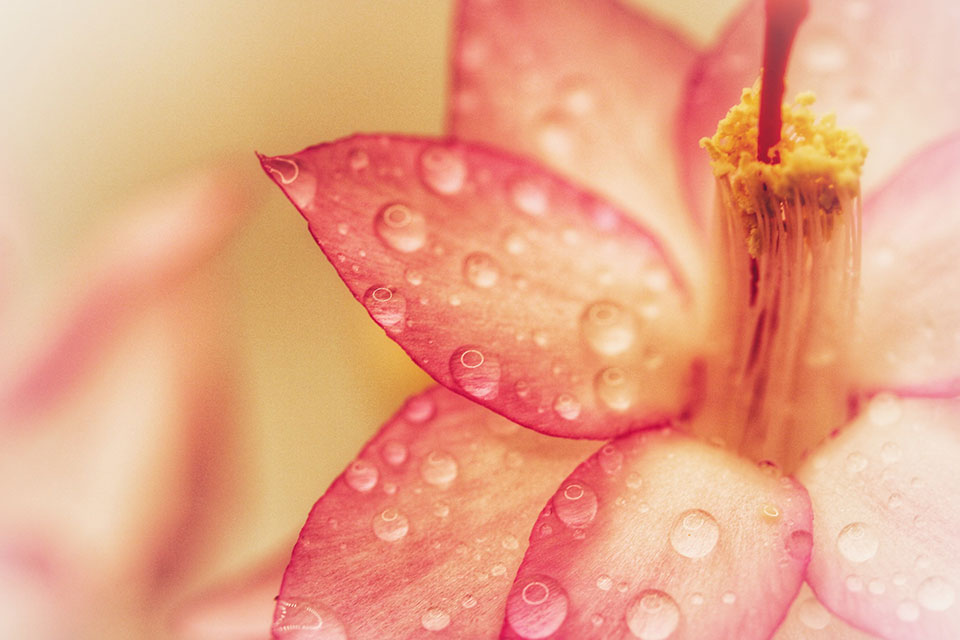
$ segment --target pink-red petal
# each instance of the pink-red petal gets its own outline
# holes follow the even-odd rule
[[[777,630],[772,640],[879,640],[874,636],[849,626],[823,606],[805,582],[791,607],[786,618]]]
[[[356,297],[383,328],[436,380],[521,424],[552,435],[597,438],[620,434],[681,410],[692,397],[691,360],[687,346],[696,333],[686,289],[654,238],[611,206],[526,161],[465,143],[408,138],[359,136],[290,155],[262,159],[263,166],[308,220],[310,231]]]
[[[957,258],[957,248],[960,243],[960,135],[956,135],[915,156],[897,176],[866,202],[863,224],[862,295],[860,310],[860,339],[857,352],[859,359],[855,381],[864,389],[895,388],[905,393],[930,396],[951,396],[960,393],[960,262]]]
[[[449,113],[449,133],[461,138],[483,142],[539,159],[552,168],[616,202],[664,238],[685,269],[693,271],[699,257],[698,240],[680,195],[672,130],[675,116],[683,95],[685,77],[697,53],[693,46],[670,28],[614,0],[469,0],[460,2],[453,62],[453,77]]]
[[[626,638],[688,640],[707,638],[767,639],[772,635],[799,590],[809,557],[812,525],[809,500],[803,488],[790,478],[775,476],[730,453],[665,428],[625,436],[606,445],[565,480],[540,515],[508,600],[502,638]]]
[[[594,443],[551,438],[526,430],[440,387],[411,398],[403,409],[388,422],[313,508],[284,576],[273,624],[274,638],[341,640],[432,637],[430,632],[443,630],[449,637],[478,639],[496,637],[512,577],[521,560],[529,531],[540,508],[559,482],[596,447]]]
[[[882,394],[873,399],[862,414],[823,447],[800,469],[799,476],[810,492],[815,518],[813,557],[808,572],[808,580],[821,602],[849,623],[891,640],[945,640],[960,637],[960,602],[956,602],[960,581],[960,503],[956,491],[958,460],[960,456],[960,403],[956,400],[904,399]]]

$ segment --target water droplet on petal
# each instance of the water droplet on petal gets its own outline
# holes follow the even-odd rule
[[[664,640],[672,635],[678,626],[680,618],[680,611],[678,606],[671,596],[662,591],[656,590],[648,590],[643,592],[631,602],[626,613],[626,624],[633,635],[641,640]]]
[[[638,391],[636,381],[628,376],[625,370],[620,367],[610,367],[599,372],[595,379],[595,390],[599,398],[606,406],[615,411],[620,412],[628,410],[632,405],[637,392]]]
[[[406,281],[410,284],[414,286],[418,286],[422,284],[424,277],[421,271],[413,269],[406,270],[404,275]]]
[[[402,328],[402,324],[405,318],[406,308],[406,298],[387,287],[376,285],[367,290],[363,299],[363,303],[375,321],[385,328],[397,330]]]
[[[348,159],[349,164],[352,170],[357,171],[363,170],[369,166],[370,160],[369,155],[362,149],[355,149],[350,152]]]
[[[347,636],[346,631],[342,623],[331,611],[319,604],[315,603],[310,604],[285,600],[277,600],[276,615],[272,625],[273,634],[277,638],[293,640],[306,640],[307,638],[319,640],[346,640]]]
[[[875,424],[879,426],[891,425],[899,420],[902,414],[902,408],[899,398],[890,393],[879,393],[870,402],[868,413],[870,420]]]
[[[386,462],[392,466],[398,466],[407,460],[408,452],[406,445],[402,442],[394,440],[385,442],[381,451],[381,456]]]
[[[497,262],[488,254],[481,252],[470,253],[465,259],[463,267],[463,273],[466,280],[473,286],[479,288],[491,288],[496,284],[500,276],[500,268]]]
[[[786,542],[786,547],[789,554],[796,559],[804,559],[808,558],[811,552],[813,544],[812,536],[810,532],[803,530],[794,530],[790,535]]]
[[[724,604],[732,604],[736,602],[736,595],[732,592],[727,592],[723,594],[721,599]]]
[[[578,77],[568,77],[560,84],[558,92],[559,102],[568,113],[581,116],[589,114],[596,108],[598,100],[595,89],[588,78]]]
[[[541,216],[545,214],[549,203],[549,198],[545,187],[534,180],[529,178],[521,178],[513,181],[509,188],[511,200],[520,211],[529,215],[536,216]]]
[[[899,604],[896,610],[896,614],[899,619],[905,622],[915,622],[919,617],[919,613],[920,613],[918,605],[914,602],[910,600],[905,600]]]
[[[597,512],[598,500],[595,492],[589,487],[579,482],[569,482],[553,497],[553,504],[557,517],[567,526],[571,528],[580,528],[592,522]]]
[[[421,615],[421,623],[423,628],[429,631],[440,631],[446,628],[450,623],[450,617],[444,610],[437,608],[430,608]]]
[[[403,415],[406,420],[414,424],[421,424],[426,422],[434,417],[436,410],[436,404],[432,397],[425,395],[420,395],[409,399],[406,403],[403,410]]]
[[[941,576],[934,576],[924,580],[919,586],[917,592],[917,599],[920,605],[929,610],[934,611],[944,611],[950,608],[954,604],[955,598],[955,590],[951,583]]]
[[[420,468],[421,477],[429,484],[443,488],[449,486],[456,478],[458,471],[458,466],[456,461],[453,456],[445,452],[439,451],[431,451],[424,459]]]
[[[719,526],[713,516],[702,510],[697,509],[684,512],[676,520],[670,533],[670,543],[679,554],[689,558],[701,558],[710,553],[715,547],[719,538]]]
[[[800,603],[798,610],[798,616],[803,624],[809,628],[816,630],[824,629],[830,623],[831,617],[830,613],[813,597],[809,597]]]
[[[631,347],[635,339],[636,332],[632,315],[618,304],[607,301],[599,301],[588,306],[581,318],[581,326],[584,337],[593,350],[601,355],[612,356],[621,354]]]
[[[486,354],[477,347],[466,346],[458,349],[452,355],[449,363],[452,376],[457,383],[464,391],[477,398],[489,400],[497,397],[501,372],[499,360],[494,356]]]
[[[613,579],[609,576],[604,574],[598,577],[596,584],[599,589],[603,591],[608,591],[612,588],[613,584]]]
[[[373,517],[373,529],[376,536],[383,541],[392,542],[398,541],[406,535],[409,529],[409,524],[408,519],[394,508],[391,507],[384,510]]]
[[[581,406],[576,397],[568,393],[562,393],[556,397],[553,407],[558,416],[566,420],[573,420],[579,417],[581,410]]]
[[[462,607],[468,609],[474,608],[477,604],[477,599],[473,595],[469,594],[464,596],[461,602]]]
[[[460,192],[465,182],[467,171],[466,165],[462,157],[457,153],[447,148],[440,146],[433,146],[428,148],[421,154],[419,168],[421,178],[427,188],[440,195],[452,195]]]
[[[853,474],[863,471],[868,465],[868,460],[861,452],[852,452],[846,457],[845,464],[845,468],[848,473]]]
[[[837,539],[838,548],[842,555],[848,560],[855,563],[862,563],[874,557],[878,549],[879,540],[873,529],[863,522],[856,522],[847,525],[840,532]]]
[[[386,206],[378,213],[374,223],[376,233],[385,244],[394,250],[404,253],[409,253],[420,249],[426,244],[426,223],[422,214],[401,203],[394,203]]]
[[[355,461],[350,465],[345,473],[345,481],[351,488],[359,492],[367,492],[374,488],[379,478],[379,472],[376,466],[368,461],[361,459]]]
[[[885,464],[892,464],[900,460],[902,453],[900,446],[893,442],[885,442],[881,448],[881,458]]]
[[[506,618],[512,629],[521,637],[530,640],[548,637],[558,629],[566,618],[568,609],[568,596],[556,580],[547,576],[534,576],[518,580],[514,585],[508,597],[506,608]]]
[[[600,465],[604,472],[610,475],[614,475],[621,470],[624,457],[618,448],[612,444],[607,444],[599,451],[598,460]]]

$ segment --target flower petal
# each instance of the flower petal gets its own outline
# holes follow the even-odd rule
[[[870,147],[863,184],[867,192],[890,176],[908,156],[960,126],[960,84],[952,80],[960,75],[956,34],[960,29],[960,8],[951,0],[924,0],[916,3],[897,0],[812,0],[809,17],[800,28],[792,55],[787,80],[788,94],[811,90],[817,94],[817,110],[822,113],[836,112],[839,124],[857,130]],[[741,89],[753,84],[759,74],[764,16],[762,0],[755,0],[733,21],[712,51],[704,56],[693,73],[680,133],[689,190],[699,196],[699,211],[709,211],[713,182],[705,161],[694,152],[699,137],[712,135],[721,116],[738,101]]]
[[[469,0],[460,2],[448,131],[459,138],[484,142],[533,157],[626,208],[662,238],[690,274],[700,256],[696,233],[680,195],[672,128],[688,70],[696,55],[695,49],[677,33],[615,0],[502,0]]]
[[[858,348],[858,383],[869,389],[893,387],[912,394],[949,396],[960,393],[960,266],[955,256],[960,236],[960,135],[956,135],[924,151],[888,184],[864,204],[861,321],[862,344]]]
[[[381,430],[313,508],[284,577],[272,630],[276,638],[406,638],[443,628],[452,637],[472,638],[491,637],[499,626],[510,579],[522,558],[526,537],[540,507],[559,481],[595,448],[595,443],[549,438],[524,429],[444,389],[433,389],[413,398]]]
[[[309,222],[311,232],[356,297],[383,328],[437,381],[522,424],[552,435],[598,438],[628,431],[662,415],[680,413],[691,396],[691,356],[686,345],[695,340],[692,313],[683,285],[653,237],[605,203],[572,187],[528,162],[467,144],[405,138],[360,136],[286,156],[261,159],[265,168]]]
[[[822,605],[808,585],[804,583],[797,597],[790,608],[786,618],[777,630],[772,640],[878,640],[876,637],[849,626]]]
[[[813,557],[808,572],[808,581],[824,604],[848,622],[892,640],[922,638],[929,640],[960,638],[960,602],[956,602],[960,581],[960,501],[956,495],[957,461],[960,457],[960,404],[957,400],[901,399],[883,394],[876,396],[864,412],[833,439],[827,442],[800,470],[799,477],[810,492],[815,518]]]
[[[541,513],[508,600],[502,638],[617,638],[633,636],[646,639],[770,638],[799,590],[809,555],[812,522],[808,498],[803,488],[790,478],[778,478],[729,453],[665,428],[625,436],[608,444],[567,478]]]

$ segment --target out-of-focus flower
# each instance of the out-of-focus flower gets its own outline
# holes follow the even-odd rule
[[[449,133],[530,155],[616,204],[611,204],[524,158],[463,141],[361,136],[261,162],[308,221],[315,238],[372,317],[438,382],[517,423],[554,436],[612,439],[581,464],[589,443],[538,436],[444,390],[417,396],[382,430],[313,509],[286,573],[274,621],[274,637],[310,638],[451,636],[700,638],[863,637],[830,615],[887,638],[950,638],[960,630],[960,508],[948,494],[958,449],[956,266],[946,258],[958,226],[955,207],[960,137],[946,137],[958,127],[952,32],[960,17],[946,2],[816,3],[797,44],[791,86],[816,91],[827,105],[850,115],[869,144],[877,176],[895,175],[867,201],[860,231],[859,182],[845,158],[853,149],[827,120],[815,126],[802,105],[788,112],[782,173],[721,172],[716,236],[710,236],[702,202],[706,164],[691,152],[758,69],[760,5],[750,5],[713,50],[699,55],[677,35],[613,2],[461,2]],[[734,115],[712,143],[715,166],[732,162],[757,134]],[[854,297],[862,278],[861,322],[854,327]],[[619,212],[619,206],[637,212],[649,232]],[[662,427],[664,420],[711,443]],[[805,579],[817,596],[805,590],[787,615]],[[804,483],[777,474],[778,464]],[[704,259],[712,241],[717,261]]]

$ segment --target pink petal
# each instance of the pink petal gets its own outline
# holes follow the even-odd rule
[[[290,155],[262,159],[264,167],[309,222],[311,232],[358,300],[362,301],[373,318],[437,381],[524,425],[549,434],[596,438],[626,432],[662,415],[679,413],[690,398],[691,357],[683,342],[695,340],[686,293],[676,273],[653,238],[613,208],[530,163],[478,147],[452,141],[360,136]]]
[[[957,259],[957,246],[960,241],[960,215],[960,134],[926,150],[911,161],[904,171],[866,202],[863,229],[861,324],[863,345],[859,347],[858,383],[868,388],[898,388],[913,394],[950,396],[960,393],[960,266]]]
[[[460,3],[448,129],[455,136],[529,155],[626,208],[663,238],[690,274],[702,253],[680,194],[672,132],[675,115],[683,94],[684,80],[696,53],[692,45],[671,29],[613,0],[531,0],[513,1],[468,0]]]
[[[787,616],[774,635],[772,640],[880,640],[873,636],[849,626],[823,606],[808,585],[804,583],[799,593],[791,606]]]
[[[960,582],[960,501],[956,495],[957,461],[960,457],[960,403],[956,400],[908,400],[882,394],[874,398],[865,411],[835,438],[827,442],[801,469],[799,476],[810,492],[815,518],[813,557],[808,572],[808,581],[823,603],[848,622],[888,639],[954,639],[960,636],[960,605],[956,597]]]
[[[648,640],[718,638],[770,638],[799,589],[809,556],[811,516],[808,497],[802,487],[789,478],[778,478],[729,453],[666,429],[629,435],[609,443],[568,477],[541,513],[507,603],[503,638],[643,638]]]
[[[891,175],[908,156],[960,126],[960,85],[954,79],[960,75],[960,63],[956,35],[960,28],[960,10],[954,0],[926,0],[915,2],[896,0],[812,0],[809,17],[799,30],[787,77],[787,96],[810,90],[816,92],[818,113],[836,112],[840,125],[858,130],[870,148],[863,184],[867,192]],[[713,135],[719,118],[738,101],[740,90],[752,84],[759,74],[762,45],[763,1],[755,0],[734,20],[713,50],[701,60],[691,78],[688,101],[680,129],[680,144],[686,153],[687,185],[701,212],[709,211],[712,195],[712,180],[704,155],[695,153],[698,138]]]
[[[413,398],[381,430],[313,508],[284,577],[273,625],[274,637],[296,639],[371,639],[419,637],[442,628],[450,638],[492,637],[498,630],[511,578],[523,555],[526,537],[539,509],[558,482],[594,449],[594,443],[549,438],[521,428],[444,389],[433,389]]]

